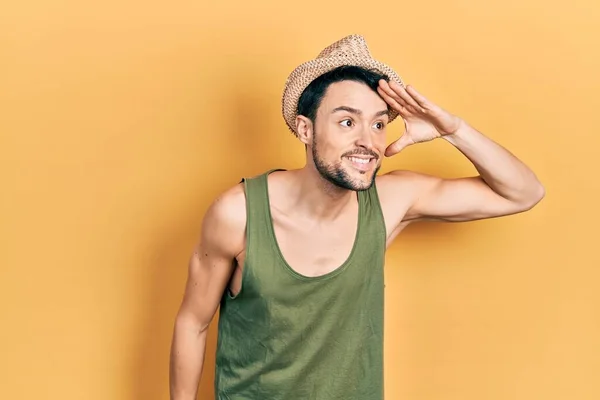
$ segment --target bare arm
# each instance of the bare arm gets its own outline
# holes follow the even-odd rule
[[[204,362],[206,340],[208,327],[214,316],[233,271],[235,258],[243,250],[244,244],[245,214],[245,199],[242,188],[238,185],[215,200],[205,215],[202,225],[199,243],[190,258],[184,296],[176,318],[171,346],[170,365],[170,396],[172,400],[195,400]]]
[[[426,98],[413,87],[381,82],[379,92],[392,108],[397,110],[405,121],[406,132],[386,149],[386,155],[393,155],[412,144],[443,138],[454,146],[471,161],[479,173],[478,176],[453,179],[444,179],[433,176],[406,171],[394,171],[382,177],[378,183],[382,193],[382,200],[392,218],[391,224],[397,225],[420,219],[433,219],[449,221],[465,221],[502,216],[522,212],[532,208],[545,196],[544,188],[531,169],[506,149],[473,128],[462,119],[446,111]]]
[[[479,172],[479,176],[450,179],[446,179],[419,173],[404,171],[392,171],[388,180],[392,186],[397,186],[395,192],[401,189],[407,190],[414,195],[402,220],[409,221],[428,219],[451,221],[466,221],[503,216],[527,211],[536,205],[544,196],[544,188],[531,169],[507,150],[471,127],[465,124],[452,135],[442,137],[452,144],[468,158]],[[398,198],[400,192],[393,195]]]

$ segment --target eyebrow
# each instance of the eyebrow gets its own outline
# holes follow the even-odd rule
[[[333,114],[340,111],[345,111],[358,115],[362,115],[363,113],[361,110],[347,106],[339,106],[332,110],[332,114]],[[386,115],[388,115],[388,110],[384,110],[377,112],[375,115],[376,117]]]

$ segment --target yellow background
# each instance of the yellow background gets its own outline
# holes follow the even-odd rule
[[[600,4],[591,0],[556,2],[538,0],[401,2],[393,1],[212,2],[208,1],[115,2],[15,1],[0,13],[1,250],[0,255],[0,397],[4,399],[119,400],[168,398],[168,358],[173,319],[180,302],[189,255],[210,200],[244,177],[272,168],[302,167],[305,149],[286,129],[280,113],[280,95],[288,72],[332,42],[350,33],[363,33],[374,55],[397,69],[401,76],[443,107],[457,113],[531,165],[547,188],[547,198],[529,214],[464,224],[426,224],[412,226],[397,239],[387,256],[386,361],[386,398],[394,400],[600,399],[600,262],[595,234],[598,226],[599,73]],[[450,177],[475,173],[471,165],[446,142],[434,142],[412,147],[384,163],[384,169],[409,168]],[[200,398],[209,399],[212,393],[215,335],[213,324]],[[402,123],[390,126],[390,141],[402,132]]]

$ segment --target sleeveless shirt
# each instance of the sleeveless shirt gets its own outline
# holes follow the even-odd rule
[[[243,266],[241,290],[234,297],[227,289],[220,302],[214,388],[217,400],[383,400],[384,267],[386,231],[375,184],[368,190],[356,192],[359,204],[358,225],[353,247],[345,262],[333,271],[321,276],[310,277],[299,274],[287,264],[276,241],[270,209],[267,180],[269,174],[278,170],[270,170],[256,177],[243,179],[246,198],[246,258]]]

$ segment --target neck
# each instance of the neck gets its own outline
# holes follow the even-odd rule
[[[350,206],[352,201],[356,201],[357,195],[355,191],[341,188],[330,182],[321,176],[314,166],[307,165],[303,168],[296,171],[293,194],[291,201],[295,210],[310,217],[316,217],[322,219],[334,219]]]

